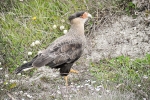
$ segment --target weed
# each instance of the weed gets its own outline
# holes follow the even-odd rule
[[[99,64],[92,63],[90,64],[92,68],[91,69],[91,73],[101,81],[104,80],[108,80],[114,84],[124,84],[124,88],[121,88],[122,91],[125,91],[126,88],[128,91],[132,91],[136,90],[136,92],[142,90],[145,94],[150,95],[150,89],[148,88],[150,79],[148,76],[150,76],[150,70],[149,72],[150,66],[150,54],[147,54],[144,58],[140,59],[138,58],[134,60],[133,60],[128,57],[121,56],[116,58],[100,60]],[[142,97],[142,95],[140,95],[137,97]],[[140,84],[140,86],[136,86],[139,84]]]

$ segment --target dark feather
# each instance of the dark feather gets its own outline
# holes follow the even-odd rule
[[[78,17],[82,16],[85,12],[83,11],[79,11],[81,12],[78,12],[70,16],[69,16],[68,20],[70,21]]]
[[[55,45],[54,48],[52,51],[51,50],[49,54],[48,52],[46,56],[44,53],[42,55],[38,56],[36,60],[33,62],[33,66],[38,67],[45,66],[43,65],[49,66],[53,68],[54,68],[60,65],[67,63],[71,63],[75,61],[81,56],[82,52],[82,44],[76,43],[78,44],[73,43],[75,44],[68,44],[67,42],[65,43],[61,43],[63,44],[56,47]]]
[[[60,75],[63,76],[67,76],[68,75],[73,64],[74,63],[66,63],[57,67],[60,67]]]
[[[16,74],[20,73],[23,69],[29,68],[32,67],[32,63],[34,62],[37,57],[36,55],[31,61],[24,64],[17,68],[15,71]]]

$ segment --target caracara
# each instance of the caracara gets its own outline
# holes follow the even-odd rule
[[[66,83],[65,84],[67,87],[68,83],[68,78],[67,76],[69,73],[70,72],[78,73],[78,71],[74,70],[71,68],[74,62],[79,59],[82,54],[85,47],[86,41],[86,39],[84,33],[84,25],[86,21],[87,21],[89,17],[93,17],[89,13],[81,11],[82,12],[78,12],[72,15],[68,18],[70,22],[71,26],[71,27],[68,32],[68,33],[58,38],[47,47],[47,49],[43,50],[41,53],[34,57],[31,61],[24,64],[16,69],[16,74],[21,72],[24,69],[33,67],[37,67],[48,66],[52,68],[60,68],[60,75],[65,77],[64,78]]]

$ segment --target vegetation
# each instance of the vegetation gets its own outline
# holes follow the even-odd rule
[[[90,64],[92,68],[91,69],[91,73],[101,81],[103,82],[101,83],[109,83],[114,84],[111,88],[113,89],[118,88],[122,91],[131,91],[137,94],[137,98],[142,99],[142,97],[147,97],[147,99],[150,94],[150,88],[148,88],[150,85],[150,77],[149,79],[150,73],[150,54],[147,54],[144,58],[140,59],[138,58],[133,60],[128,57],[121,56],[116,58],[100,60],[98,64],[92,63]],[[139,92],[142,91],[142,93]],[[107,88],[107,85],[106,86]]]
[[[98,13],[103,9],[106,9],[112,6],[112,13],[119,11],[123,12],[125,14],[130,15],[134,15],[134,10],[136,10],[136,5],[132,4],[132,0],[107,0],[107,3],[102,1],[96,0],[17,0],[19,1],[11,0],[2,0],[0,6],[0,53],[5,61],[1,61],[0,67],[7,72],[13,73],[14,69],[23,63],[32,59],[32,57],[38,53],[38,52],[46,47],[55,39],[60,36],[64,34],[64,30],[69,30],[69,24],[67,21],[68,16],[74,12],[84,10],[90,12],[94,17]],[[150,83],[150,56],[148,53],[144,58],[131,60],[131,58],[122,56],[115,58],[101,60],[97,63],[91,62],[90,65],[90,71],[97,79],[99,81],[105,85],[104,87],[107,88],[108,84],[111,84],[111,88],[112,90],[116,88],[122,91],[120,92],[128,91],[136,93],[138,99],[147,98],[150,94],[150,87],[149,89]],[[6,91],[11,91],[17,88],[17,82],[13,82],[9,83],[6,77],[0,73],[0,79],[3,79],[2,85],[0,87],[6,88]],[[101,24],[101,22],[97,23],[98,20],[100,20],[98,16],[90,22],[90,25],[94,24]],[[46,77],[42,77],[41,80],[47,83],[51,81]],[[87,27],[85,32],[90,31]],[[0,89],[0,94],[4,93]],[[29,74],[33,74],[32,72]],[[27,90],[26,88],[23,90]],[[64,28],[61,27],[64,26]]]
[[[15,4],[11,4],[12,9],[6,12],[1,12],[0,17],[1,26],[1,30],[2,34],[1,33],[3,48],[4,49],[0,52],[5,55],[3,56],[5,60],[4,65],[3,63],[4,68],[8,68],[10,72],[13,72],[15,68],[23,63],[23,61],[27,61],[31,59],[34,56],[31,56],[37,54],[37,51],[44,49],[45,47],[49,45],[51,41],[60,36],[63,35],[63,30],[65,29],[61,30],[59,28],[60,26],[64,26],[67,31],[69,24],[66,22],[69,15],[76,11],[78,11],[79,8],[85,10],[85,7],[75,0],[70,1],[64,0],[64,2],[60,1],[56,1],[50,0],[52,1],[46,0],[42,1],[40,0],[36,0],[32,1],[30,0],[29,1],[11,2]],[[41,45],[39,46],[31,46],[32,43],[37,40],[40,41]],[[28,52],[32,52],[33,55],[29,55],[28,56]],[[56,24],[56,29],[52,27]],[[71,5],[74,4],[76,5]]]
[[[55,0],[57,1],[49,0],[42,1],[40,0],[33,0],[35,1],[27,0],[26,1],[22,0],[18,1],[18,2],[6,0],[6,1],[2,3],[0,8],[1,12],[0,14],[1,30],[2,34],[1,35],[1,43],[3,48],[0,53],[1,55],[2,53],[5,60],[3,64],[4,68],[8,67],[9,72],[13,72],[15,68],[19,65],[23,63],[23,61],[27,61],[31,59],[37,52],[34,51],[39,51],[43,49],[47,46],[48,46],[51,41],[60,36],[63,35],[63,30],[68,30],[69,25],[67,21],[68,16],[74,12],[82,10],[88,11],[92,13],[94,15],[97,13],[92,11],[97,9],[101,10],[105,5],[106,7],[114,3],[112,2],[111,1],[109,5],[107,5],[103,2],[99,2],[97,3],[93,1],[88,1],[82,0],[84,1],[76,2],[79,0],[66,1],[68,0]],[[129,5],[126,1],[125,3],[126,11],[130,12],[128,11],[131,10],[127,8],[133,8],[133,3],[129,2]],[[42,45],[31,46],[32,43],[37,40],[40,41]],[[59,27],[64,25],[65,29],[61,30]],[[32,55],[28,55],[28,52],[32,52]],[[56,29],[52,27],[56,24]],[[97,8],[92,7],[97,5]],[[117,1],[117,3],[121,2],[122,1]],[[115,6],[119,6],[118,4]],[[88,5],[93,4],[90,6]]]

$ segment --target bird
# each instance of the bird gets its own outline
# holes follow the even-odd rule
[[[90,18],[92,18],[92,16],[90,13],[83,11],[79,11],[69,16],[68,20],[69,20],[71,26],[68,32],[62,36],[61,36],[55,40],[45,49],[37,55],[30,61],[22,65],[16,69],[15,73],[17,74],[23,71],[24,69],[29,68],[38,68],[44,66],[49,66],[49,67],[58,69],[59,68],[60,75],[64,77],[65,81],[65,85],[68,86],[68,75],[70,72],[73,73],[78,73],[78,71],[73,69],[72,68],[73,64],[80,58],[83,53],[84,49],[86,45],[86,38],[84,32],[84,25],[86,21]]]

